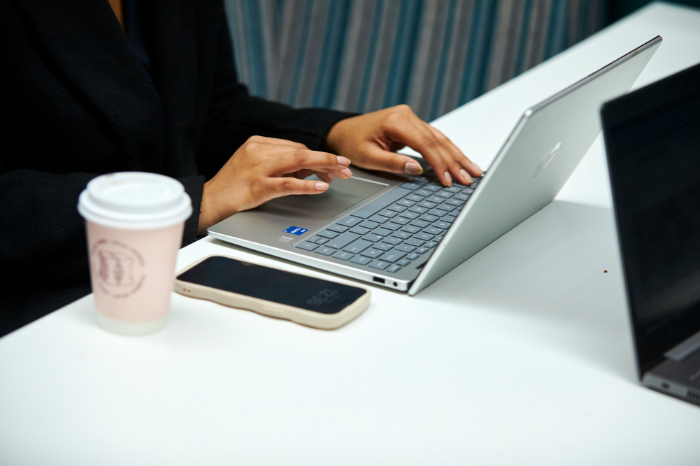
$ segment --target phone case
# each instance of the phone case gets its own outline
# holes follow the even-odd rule
[[[369,305],[371,295],[369,290],[363,287],[348,285],[367,291],[360,298],[336,314],[325,314],[256,298],[179,280],[176,278],[174,284],[174,291],[185,296],[209,300],[230,307],[249,310],[267,316],[287,320],[310,327],[329,330],[339,328],[359,316]],[[176,277],[210,257],[227,257],[218,255],[210,255],[191,264],[176,273]],[[261,266],[290,273],[283,269],[275,267]],[[323,280],[333,282],[324,278]]]

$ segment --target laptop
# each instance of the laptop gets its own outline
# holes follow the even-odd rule
[[[696,404],[700,404],[700,64],[685,70],[605,104],[601,111],[613,196],[614,208],[638,370],[641,383],[645,386]]]
[[[428,168],[421,177],[407,177],[353,168],[354,176],[347,180],[334,180],[324,194],[278,198],[250,211],[241,212],[209,228],[207,233],[212,237],[257,251],[340,275],[387,287],[414,295],[482,249],[552,201],[600,133],[599,110],[603,102],[628,92],[662,41],[659,36],[544,101],[526,110],[484,175],[469,186],[454,184],[450,187],[442,186]]]

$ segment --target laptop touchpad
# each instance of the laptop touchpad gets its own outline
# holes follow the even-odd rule
[[[329,188],[325,193],[314,195],[293,195],[275,199],[270,204],[287,207],[332,217],[352,207],[381,190],[387,188],[388,184],[367,181],[352,177],[346,180],[335,178],[333,182],[329,184]],[[320,181],[315,175],[305,179],[316,181]]]

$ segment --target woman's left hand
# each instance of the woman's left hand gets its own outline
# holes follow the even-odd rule
[[[472,176],[478,177],[482,175],[482,170],[465,156],[444,134],[418,118],[408,105],[400,105],[394,107],[342,120],[333,126],[326,140],[327,146],[334,152],[350,159],[353,165],[368,169],[413,175],[421,174],[423,168],[413,159],[395,152],[406,146],[420,153],[433,168],[440,181],[446,186],[452,186],[452,180],[467,185],[472,183]]]

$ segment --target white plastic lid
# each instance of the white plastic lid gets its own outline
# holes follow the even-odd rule
[[[165,228],[184,221],[192,214],[191,201],[180,182],[166,176],[141,172],[119,172],[100,176],[90,181],[79,197],[78,210],[85,219],[95,223],[115,228],[130,229],[144,229]]]

